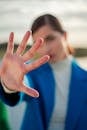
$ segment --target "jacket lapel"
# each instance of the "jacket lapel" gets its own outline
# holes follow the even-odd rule
[[[50,65],[48,64],[47,63],[44,67],[46,68],[43,69],[42,67],[41,73],[42,71],[42,76],[39,77],[40,88],[41,86],[40,91],[42,96],[41,100],[43,100],[40,102],[43,102],[42,107],[44,108],[41,108],[45,111],[43,111],[44,113],[43,114],[45,117],[46,126],[49,127],[47,126],[51,116],[53,109],[54,105],[54,101],[55,89],[55,81],[52,69]]]
[[[35,88],[39,91],[40,95],[38,99],[40,102],[40,107],[41,109],[39,111],[41,110],[42,115],[45,128],[45,130],[48,126],[48,123],[51,117],[54,105],[55,88],[55,81],[53,73],[51,66],[47,63],[43,65],[35,70],[34,70],[28,74],[31,76],[32,80],[33,78]]]
[[[70,86],[69,98],[68,105],[66,120],[65,125],[65,130],[74,130],[76,123],[80,115],[80,113],[83,107],[84,107],[86,96],[87,92],[86,94],[85,89],[87,86],[87,82],[85,86],[84,82],[85,78],[84,79],[84,74],[86,75],[86,81],[87,79],[87,72],[85,73],[82,73],[86,71],[82,71],[81,68],[78,67],[75,63],[74,61],[72,64],[72,72]]]

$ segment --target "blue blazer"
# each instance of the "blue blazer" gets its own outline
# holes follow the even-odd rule
[[[3,90],[3,89],[0,85],[0,96],[3,101],[7,104],[13,106],[23,100],[27,102],[27,106],[25,112],[22,125],[20,129],[21,130],[48,130],[49,123],[51,118],[54,106],[55,88],[55,81],[52,70],[48,63],[46,63],[37,69],[30,72],[26,75],[24,80],[26,85],[30,86],[30,85],[39,91],[40,95],[39,98],[34,98],[30,97],[25,94],[21,93],[10,94],[6,94]],[[68,103],[67,112],[65,123],[65,129],[63,130],[87,130],[87,71],[86,71],[79,67],[75,61],[73,61],[72,64],[72,70],[70,86],[69,93],[69,99]]]

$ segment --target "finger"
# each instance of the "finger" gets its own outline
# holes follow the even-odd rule
[[[23,73],[26,73],[36,68],[45,63],[49,60],[50,57],[47,55],[46,55],[41,58],[32,63],[28,64],[25,64],[25,71],[24,69],[25,72]]]
[[[25,93],[30,96],[35,97],[39,97],[39,95],[38,91],[32,88],[28,87],[23,84],[22,83],[21,91]]]
[[[28,30],[24,36],[23,40],[22,41],[18,47],[16,53],[18,55],[19,55],[25,50],[27,42],[30,36],[30,32]]]
[[[14,37],[14,33],[12,31],[10,34],[8,43],[7,48],[7,52],[9,53],[13,53],[14,47],[14,42],[13,41]]]
[[[30,50],[28,51],[24,54],[22,58],[23,58],[24,62],[28,61],[31,57],[32,58],[40,46],[42,46],[43,42],[43,39],[41,38],[39,38],[36,42],[31,48],[32,49],[28,49]]]

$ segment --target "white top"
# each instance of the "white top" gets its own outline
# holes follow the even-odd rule
[[[65,121],[67,108],[68,98],[69,90],[69,86],[71,75],[71,66],[72,56],[67,57],[66,59],[55,64],[53,64],[51,65],[54,73],[55,81],[56,79],[55,95],[55,104],[53,113],[50,124],[49,129],[50,130],[64,130]]]

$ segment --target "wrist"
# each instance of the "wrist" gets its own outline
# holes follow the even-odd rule
[[[1,83],[3,88],[5,92],[10,94],[11,93],[16,93],[18,91],[12,90],[11,91],[3,81],[1,78]]]

